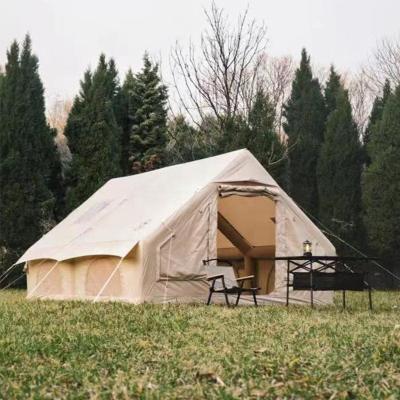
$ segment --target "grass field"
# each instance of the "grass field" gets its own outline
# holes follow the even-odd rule
[[[184,398],[279,398],[283,399],[312,398],[400,399],[400,293],[374,293],[374,311],[368,311],[365,294],[348,295],[349,310],[343,312],[339,306],[312,310],[307,307],[286,307],[278,306],[228,308],[216,306],[171,305],[167,306],[147,305],[136,306],[118,303],[95,304],[76,302],[25,301],[23,291],[2,291],[0,297],[0,398],[5,399],[24,398],[41,399],[67,398],[71,399]]]

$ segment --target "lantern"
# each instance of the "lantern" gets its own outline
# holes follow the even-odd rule
[[[311,256],[312,254],[312,243],[308,240],[307,240],[303,242],[303,255],[306,256]]]

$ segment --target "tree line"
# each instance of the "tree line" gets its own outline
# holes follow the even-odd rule
[[[278,182],[330,238],[340,254],[353,254],[347,243],[368,253],[383,257],[385,265],[398,272],[400,239],[400,82],[390,77],[384,81],[373,103],[366,126],[361,129],[355,118],[354,106],[343,76],[332,66],[327,80],[323,83],[315,76],[309,54],[303,49],[300,62],[293,74],[288,74],[287,63],[281,64],[268,77],[263,73],[265,29],[243,15],[235,28],[229,26],[223,11],[213,6],[207,16],[209,28],[202,37],[199,49],[190,45],[187,52],[178,46],[173,51],[173,83],[167,87],[160,75],[160,67],[145,53],[142,68],[136,72],[129,70],[121,82],[115,61],[101,54],[95,68],[85,71],[63,129],[70,155],[66,160],[55,140],[58,131],[49,125],[46,115],[43,86],[39,74],[37,57],[33,54],[31,39],[27,35],[21,46],[15,41],[10,46],[4,71],[0,71],[0,245],[1,269],[6,270],[32,244],[90,196],[109,179],[148,171],[169,165],[215,155],[241,148],[248,148]],[[171,106],[171,90],[177,95],[176,106]],[[283,97],[286,86],[289,95]]]

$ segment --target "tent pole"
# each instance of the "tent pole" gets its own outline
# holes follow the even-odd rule
[[[245,276],[254,275],[254,260],[250,257],[244,254],[244,274]],[[246,282],[245,287],[251,287],[251,282]]]

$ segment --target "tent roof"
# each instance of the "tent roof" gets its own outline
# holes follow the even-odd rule
[[[82,204],[26,251],[17,263],[35,259],[49,258],[61,261],[70,258],[94,255],[106,255],[125,256],[140,240],[144,239],[161,225],[166,219],[172,215],[194,195],[208,184],[214,182],[224,182],[248,180],[268,185],[278,186],[274,180],[248,150],[244,149],[213,157],[168,167],[140,174],[110,180]]]
[[[252,182],[276,188],[280,196],[300,217],[324,241],[330,242],[284,192],[257,160],[248,150],[243,149],[214,157],[172,166],[140,174],[110,180],[62,221],[28,249],[17,263],[38,259],[52,259],[60,261],[78,257],[98,255],[110,255],[122,257],[128,254],[138,242],[145,239],[177,212],[197,193],[211,183]]]

